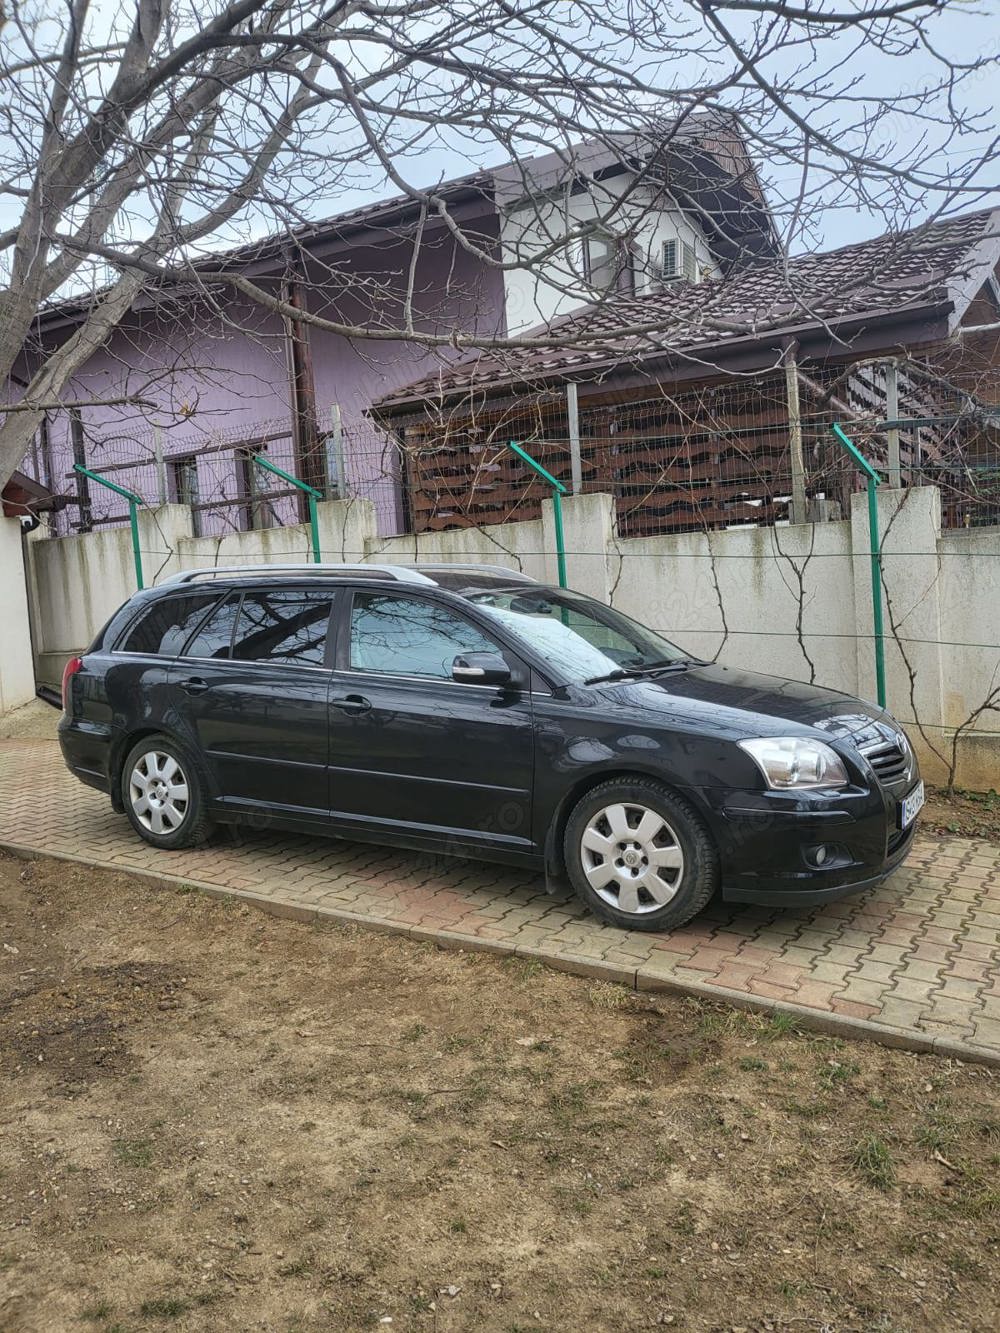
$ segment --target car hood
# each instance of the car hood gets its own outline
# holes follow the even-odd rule
[[[876,721],[896,725],[890,715],[879,707],[834,690],[715,664],[694,667],[655,678],[620,682],[599,691],[620,708],[624,706],[646,713],[657,712],[676,720],[685,717],[713,725],[716,729],[742,737],[764,734],[777,735],[791,723],[795,732],[801,727],[818,728],[833,738],[847,737],[868,728]]]

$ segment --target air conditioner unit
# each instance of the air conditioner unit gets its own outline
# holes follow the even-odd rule
[[[678,238],[663,241],[661,256],[661,279],[665,282],[682,280],[694,283],[698,281],[699,276],[697,259],[694,247]]]

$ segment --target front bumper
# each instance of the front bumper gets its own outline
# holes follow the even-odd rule
[[[875,887],[905,860],[913,844],[917,819],[904,831],[899,826],[899,803],[920,778],[914,774],[898,789],[852,787],[836,792],[705,792],[721,861],[723,899],[772,906],[811,906]]]

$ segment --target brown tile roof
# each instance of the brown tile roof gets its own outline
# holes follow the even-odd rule
[[[1000,214],[984,210],[899,233],[886,235],[823,253],[801,255],[783,262],[760,260],[742,266],[723,279],[699,283],[673,282],[643,296],[609,298],[526,332],[527,346],[486,351],[435,372],[379,400],[374,407],[379,413],[424,399],[488,392],[495,388],[537,385],[550,378],[588,380],[614,366],[647,364],[670,357],[693,361],[708,350],[765,335],[775,337],[859,317],[905,312],[951,301],[955,288],[981,268],[983,242],[1000,242]]]
[[[739,242],[774,249],[774,229],[756,169],[732,120],[716,112],[702,112],[662,124],[643,135],[610,133],[599,140],[578,145],[579,163],[592,172],[621,170],[631,155],[650,166],[652,180],[657,178],[650,161],[662,156],[662,165],[681,194],[697,195],[691,180],[708,181],[713,161],[720,177],[714,181],[715,199],[705,198],[702,206],[709,215],[716,208],[717,246],[721,252]],[[282,259],[290,247],[308,248],[324,242],[349,241],[356,232],[411,226],[421,211],[421,201],[410,195],[396,195],[287,229],[229,249],[202,254],[190,262],[193,270],[235,269]],[[463,203],[493,202],[499,184],[538,188],[538,177],[552,170],[565,177],[566,159],[559,153],[549,153],[474,171],[436,184],[435,191],[453,207]],[[85,313],[108,287],[96,291],[54,300],[39,313],[41,323]]]

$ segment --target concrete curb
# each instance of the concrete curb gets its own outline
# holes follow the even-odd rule
[[[620,984],[638,992],[682,995],[764,1014],[783,1013],[792,1016],[801,1029],[845,1039],[871,1041],[892,1048],[1000,1068],[1000,1051],[870,1020],[854,1018],[697,981],[679,981],[666,976],[567,953],[554,953],[525,945],[515,945],[417,925],[411,926],[344,909],[307,906],[246,890],[235,889],[186,877],[124,866],[119,863],[74,856],[69,853],[40,849],[0,839],[0,850],[23,860],[54,859],[126,874],[171,891],[182,889],[199,891],[217,900],[239,902],[283,919],[313,924],[323,921],[402,936],[448,950],[491,953],[525,958],[566,973]]]

